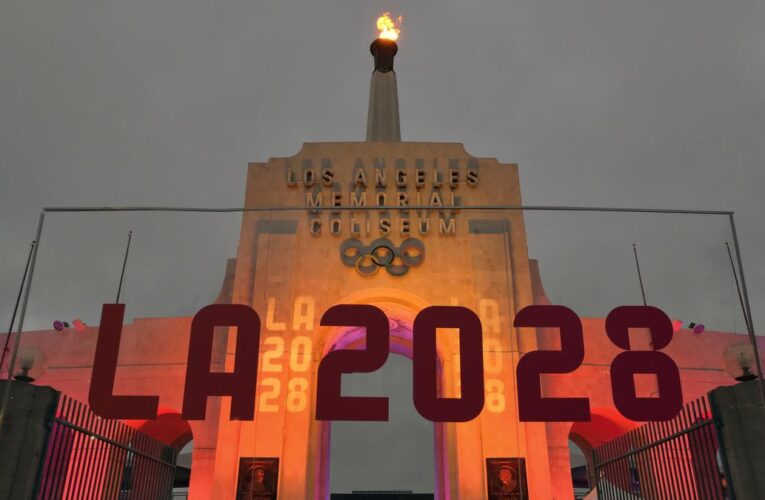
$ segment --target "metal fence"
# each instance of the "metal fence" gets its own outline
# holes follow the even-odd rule
[[[156,440],[119,421],[102,419],[94,414],[87,405],[62,395],[51,428],[38,484],[37,499],[116,499],[120,500],[171,499],[177,453],[175,449]]]
[[[704,499],[725,500],[733,498],[719,449],[718,440],[707,397],[705,396],[685,405],[680,413],[670,421],[648,423],[594,449],[593,458],[598,498],[603,500],[620,499]]]

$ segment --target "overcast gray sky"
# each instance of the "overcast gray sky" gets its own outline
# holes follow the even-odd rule
[[[384,10],[405,16],[397,64],[403,140],[463,142],[470,154],[519,163],[524,200],[528,204],[599,205],[735,210],[756,326],[765,320],[765,229],[763,225],[765,174],[765,2],[758,0],[691,0],[355,1],[266,2],[217,0],[101,1],[1,1],[0,7],[0,325],[8,321],[40,207],[62,205],[175,205],[236,206],[242,203],[246,162],[294,154],[304,141],[363,140],[375,18]],[[614,305],[638,301],[630,243],[639,243],[650,302],[669,302],[683,320],[697,320],[708,311],[719,328],[741,330],[722,243],[729,238],[724,220],[659,218],[655,221],[547,215],[528,216],[531,255],[539,258],[549,295],[588,314],[606,314],[587,302],[613,297]],[[50,309],[31,307],[30,325],[44,328],[52,320],[92,314],[63,299],[93,280],[93,310],[114,293],[125,229],[139,225],[127,293],[144,277],[158,276],[168,291],[184,288],[197,294],[156,310],[146,303],[140,313],[189,313],[216,295],[198,283],[212,283],[223,274],[222,258],[234,255],[239,215],[214,223],[179,218],[119,219],[121,224],[51,215],[32,300],[50,300]],[[167,239],[194,238],[197,252],[183,262],[186,272],[208,255],[210,264],[190,277],[151,244],[171,220],[177,222]]]

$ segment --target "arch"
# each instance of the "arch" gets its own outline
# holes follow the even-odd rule
[[[569,439],[568,444],[571,476],[574,498],[579,498],[576,493],[581,493],[582,489],[586,488],[588,494],[593,486],[592,479],[590,474],[591,466],[587,459],[587,455],[591,453],[591,449],[587,454],[577,440]]]
[[[613,408],[593,408],[591,411],[591,417],[590,421],[573,423],[569,432],[572,440],[576,442],[578,446],[582,447],[577,440],[581,441],[583,445],[592,448],[596,447],[619,436],[620,435],[637,427],[636,423],[625,418]]]
[[[182,448],[193,439],[193,432],[190,423],[182,419],[180,412],[174,409],[165,407],[159,407],[157,419],[147,420],[135,420],[125,421],[126,424],[134,428],[140,432],[178,450]]]
[[[177,465],[177,456],[185,446],[193,441],[194,434],[190,423],[182,419],[179,411],[175,409],[166,407],[159,407],[156,418],[144,420],[128,420],[123,422],[133,428],[141,435],[149,437],[174,449]],[[190,469],[193,470],[193,454],[191,468],[176,466],[173,487],[180,481],[186,489],[190,480]],[[136,462],[134,466],[133,477],[140,477],[147,473],[142,464]],[[168,455],[165,460],[173,460]]]
[[[593,449],[637,427],[637,423],[625,418],[613,408],[592,408],[590,421],[573,423],[569,430],[568,439],[574,442],[584,454],[587,463],[588,479],[591,486],[597,483],[594,473]]]
[[[187,421],[182,420],[179,412],[173,410],[169,410],[164,412],[160,411],[156,419],[145,421],[137,430],[172,447],[179,451],[188,443],[193,440],[193,433],[190,425]]]
[[[373,305],[383,310],[388,318],[390,329],[390,351],[413,360],[413,325],[415,316],[430,304],[414,294],[394,289],[376,288],[361,291],[347,296],[338,302],[342,304],[364,304]],[[318,421],[319,441],[314,489],[316,498],[329,498],[329,483],[332,423],[328,421]],[[449,461],[447,456],[446,433],[443,423],[433,423],[435,456],[435,498],[448,498],[450,487]],[[323,335],[319,332],[314,338],[323,338],[322,357],[327,353],[339,349],[358,349],[363,346],[365,333],[363,328],[346,327],[334,328]],[[443,369],[444,360],[449,359],[451,348],[441,339],[437,339],[437,365],[439,386],[437,391],[442,392],[444,384]]]

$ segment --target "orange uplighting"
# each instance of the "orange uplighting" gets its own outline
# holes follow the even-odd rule
[[[385,12],[378,18],[376,25],[379,32],[378,38],[382,39],[397,40],[400,32],[400,28],[402,20],[402,16],[398,16],[395,20],[391,17],[389,12]]]

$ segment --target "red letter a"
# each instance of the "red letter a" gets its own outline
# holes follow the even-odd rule
[[[258,362],[260,327],[259,317],[252,308],[241,304],[214,304],[205,307],[197,313],[192,322],[182,416],[183,420],[201,420],[205,418],[207,400],[208,396],[232,396],[230,420],[252,420],[254,417]],[[237,326],[235,359],[233,372],[210,372],[214,329],[218,326]]]

